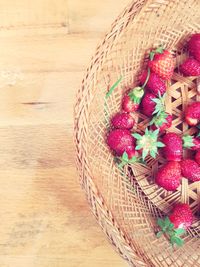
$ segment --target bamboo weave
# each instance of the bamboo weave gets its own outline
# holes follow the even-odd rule
[[[170,49],[175,54],[177,67],[172,79],[167,85],[166,109],[173,115],[173,126],[167,131],[173,131],[181,135],[186,133],[193,134],[197,131],[194,127],[189,130],[183,119],[184,110],[187,104],[195,100],[200,100],[197,94],[197,77],[182,77],[179,72],[179,65],[187,55],[185,44],[192,33],[200,32],[200,0],[139,0],[131,2],[113,24],[111,29],[97,49],[86,72],[81,88],[78,93],[75,109],[75,139],[77,154],[77,164],[79,171],[82,185],[85,191],[92,210],[102,228],[111,242],[124,259],[128,261],[131,266],[182,266],[189,267],[200,266],[200,224],[197,218],[184,239],[185,243],[183,247],[173,250],[164,236],[158,240],[154,234],[157,229],[156,218],[161,217],[170,211],[174,203],[179,201],[189,203],[195,215],[200,216],[200,182],[191,183],[183,177],[181,186],[174,192],[167,192],[155,185],[154,178],[158,168],[166,161],[161,155],[155,159],[148,158],[146,168],[139,163],[125,167],[123,174],[115,165],[113,156],[106,145],[105,138],[108,125],[108,117],[119,111],[123,92],[128,88],[138,84],[138,76],[141,70],[145,66],[148,54],[150,50],[162,44],[166,48]],[[148,118],[139,113],[135,115],[137,125],[134,130],[142,133],[147,126]],[[105,100],[106,91],[122,76],[122,81],[109,98]],[[190,156],[189,152],[184,152],[186,156]],[[106,101],[107,111],[105,114],[105,102]]]

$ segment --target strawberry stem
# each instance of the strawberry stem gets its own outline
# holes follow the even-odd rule
[[[154,57],[155,53],[154,51],[151,51],[149,55],[150,60],[152,61]]]
[[[104,99],[104,109],[105,119],[107,127],[109,126],[109,114],[107,101],[106,101],[110,96],[114,90],[118,86],[122,79],[122,76],[114,83],[106,94],[105,98]]]
[[[145,81],[143,85],[142,86],[143,89],[146,85],[149,79],[150,75],[150,68],[148,68],[147,72],[147,76]]]
[[[106,98],[107,100],[108,96],[109,98],[112,93],[117,87],[121,81],[122,80],[122,76],[114,83],[106,94]]]

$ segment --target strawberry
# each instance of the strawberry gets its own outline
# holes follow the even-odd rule
[[[188,43],[188,49],[190,53],[196,60],[200,61],[200,33],[196,33],[198,34],[193,34],[191,38]]]
[[[197,60],[190,58],[186,59],[180,66],[180,72],[185,76],[199,76],[200,74],[200,64]]]
[[[164,49],[160,47],[154,51],[153,50],[150,54],[150,60],[148,63],[148,65],[152,72],[156,73],[158,76],[165,80],[169,80],[172,77],[175,65],[175,61],[173,56],[172,55],[168,50],[164,50]]]
[[[159,129],[160,132],[164,132],[167,129],[171,127],[172,123],[172,115],[170,115],[170,114],[163,111],[159,114],[154,116],[150,123],[151,127],[152,130]]]
[[[188,135],[184,135],[182,138],[183,142],[183,148],[191,149],[192,150],[196,150],[200,149],[200,138]]]
[[[151,72],[148,80],[146,84],[146,88],[150,91],[150,93],[154,94],[155,96],[159,96],[160,93],[161,97],[166,91],[166,86],[163,80],[155,73]],[[145,83],[148,73],[148,71],[144,70],[146,71],[143,71],[140,78],[140,82],[143,84]]]
[[[195,160],[200,166],[200,150],[198,150],[195,155]]]
[[[111,150],[113,150],[118,156],[122,156],[125,151],[127,153],[129,158],[132,158],[133,155],[135,155],[135,140],[129,131],[125,129],[114,129],[108,133],[107,139],[107,143]]]
[[[157,237],[159,237],[163,234],[164,234],[169,238],[171,245],[175,245],[175,244],[179,246],[183,245],[184,241],[182,240],[180,236],[184,234],[188,228],[192,225],[193,221],[193,216],[192,211],[188,204],[180,203],[176,203],[170,215],[162,219],[158,218],[157,223],[161,229],[157,234]]]
[[[192,225],[193,219],[193,215],[191,210],[188,204],[178,203],[180,204],[176,204],[170,216],[169,215],[170,222],[174,224],[174,228],[182,228],[186,230],[188,228]]]
[[[180,164],[179,162],[171,161],[169,162],[168,162],[158,170],[155,181],[156,183],[157,184],[162,187],[168,191],[173,191],[177,189],[179,187],[181,178],[181,169]]]
[[[154,131],[149,131],[147,127],[143,135],[141,135],[137,133],[132,134],[133,136],[136,140],[136,150],[141,151],[142,149],[142,159],[144,160],[149,153],[153,158],[156,158],[156,156],[158,152],[158,148],[160,147],[164,147],[164,145],[163,143],[158,141],[158,135],[159,131],[158,129]]]
[[[126,112],[134,112],[138,110],[139,106],[139,105],[144,94],[144,89],[141,87],[135,87],[127,92],[123,97],[122,102],[122,109]]]
[[[123,129],[130,129],[134,126],[135,122],[135,121],[131,115],[129,114],[131,113],[118,113],[116,114],[115,114],[111,120],[111,124],[114,128]]]
[[[134,112],[138,110],[139,106],[139,105],[140,104],[136,103],[133,102],[128,94],[126,94],[123,96],[122,103],[122,109],[126,112]]]
[[[193,102],[192,104],[188,105],[185,111],[185,121],[186,121],[188,125],[193,126],[197,125],[200,119],[200,102]]]
[[[149,117],[150,117],[154,114],[162,112],[165,109],[164,104],[164,97],[162,97],[156,98],[154,94],[146,92],[141,102],[141,112],[145,115]]]
[[[151,117],[155,109],[156,103],[154,102],[155,96],[154,94],[150,93],[146,93],[143,98],[141,102],[141,105],[142,113],[149,117]]]
[[[181,171],[183,176],[188,179],[194,182],[196,181],[200,181],[200,167],[197,162],[191,159],[185,159],[181,161]]]
[[[165,146],[163,149],[163,153],[165,158],[170,161],[181,161],[182,157],[182,141],[181,137],[176,134],[176,133],[171,132],[164,134],[162,141],[165,145]]]

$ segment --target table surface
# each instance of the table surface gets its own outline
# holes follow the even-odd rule
[[[0,58],[0,85],[1,89],[0,98],[1,103],[0,108],[0,177],[1,181],[0,192],[0,215],[1,219],[0,236],[0,267],[89,267],[108,266],[123,267],[128,265],[115,252],[108,242],[94,218],[86,201],[85,196],[80,188],[75,165],[74,147],[72,142],[73,126],[73,108],[76,92],[80,85],[85,70],[96,47],[118,14],[127,4],[129,0],[36,0],[32,1],[26,0],[11,1],[0,0]]]

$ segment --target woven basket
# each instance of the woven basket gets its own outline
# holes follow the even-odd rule
[[[200,205],[200,182],[189,183],[187,179],[182,179],[182,185],[174,192],[168,192],[154,184],[154,176],[158,167],[166,161],[160,156],[155,159],[147,158],[147,167],[137,164],[130,165],[125,168],[123,173],[116,167],[113,156],[106,145],[105,138],[108,125],[108,119],[105,110],[105,100],[108,107],[107,111],[109,117],[120,110],[122,95],[127,88],[137,85],[139,72],[145,64],[150,49],[157,47],[161,44],[175,53],[177,69],[168,85],[166,101],[167,111],[173,115],[173,124],[169,131],[173,131],[179,134],[185,133],[194,134],[197,129],[188,127],[183,120],[183,112],[186,105],[193,100],[200,100],[197,94],[198,79],[194,77],[184,78],[178,73],[178,67],[186,55],[185,44],[192,33],[200,32],[200,0],[138,0],[132,2],[121,14],[113,25],[111,30],[97,49],[88,69],[81,88],[78,93],[75,111],[75,138],[77,153],[77,163],[81,179],[81,183],[86,192],[92,210],[101,226],[119,253],[133,266],[200,266],[200,224],[197,219],[184,238],[184,246],[173,250],[165,237],[156,238],[155,233],[157,229],[156,218],[163,216],[171,210],[173,204],[179,201],[189,203],[194,213],[199,217]],[[141,114],[137,114],[135,118],[137,122],[137,130],[143,132],[149,122],[148,118]],[[109,89],[122,76],[122,81],[106,101],[105,96]]]

